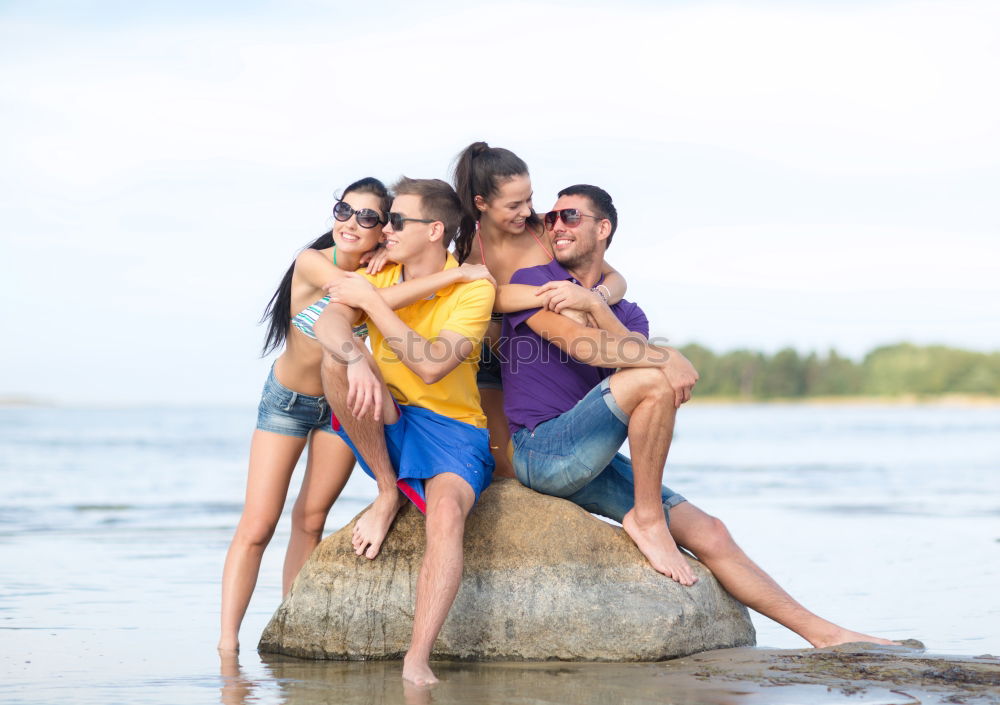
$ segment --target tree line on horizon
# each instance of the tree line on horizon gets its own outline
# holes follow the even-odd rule
[[[696,390],[698,395],[750,399],[850,396],[940,395],[945,394],[1000,395],[1000,352],[986,353],[963,350],[939,345],[921,346],[905,343],[880,347],[870,352],[859,362],[840,355],[833,348],[823,355],[813,352],[802,354],[790,347],[771,354],[742,349],[718,354],[704,346],[694,343],[678,348],[698,370],[700,377]]]

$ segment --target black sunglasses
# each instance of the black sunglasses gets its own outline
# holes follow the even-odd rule
[[[357,224],[365,229],[370,229],[380,224],[384,224],[388,221],[378,214],[378,212],[369,208],[364,208],[356,210],[344,201],[338,201],[333,209],[334,218],[338,221],[345,222],[350,219],[352,215],[356,216]]]
[[[557,220],[561,218],[564,224],[568,227],[575,227],[581,222],[583,217],[589,217],[598,220],[602,220],[603,218],[583,213],[578,208],[565,208],[567,209],[555,210],[545,213],[543,217],[546,229],[552,230],[555,226]]]
[[[388,221],[394,231],[400,231],[405,227],[404,223],[410,221],[424,223],[430,223],[437,222],[436,220],[411,218],[405,217],[400,213],[394,212],[390,212],[388,215]]]

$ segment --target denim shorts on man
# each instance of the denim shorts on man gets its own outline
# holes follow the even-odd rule
[[[275,378],[273,365],[265,382],[258,410],[257,429],[305,439],[313,429],[321,429],[326,432],[333,432],[330,426],[330,410],[325,398],[300,394],[285,387]]]
[[[514,453],[513,463],[518,479],[526,486],[542,493],[570,500],[590,512],[621,522],[626,513],[634,507],[634,480],[631,461],[618,451],[628,437],[628,416],[619,406],[611,393],[610,378],[605,378],[570,410],[531,429],[522,428],[513,435]],[[664,486],[661,490],[664,511],[669,524],[669,509],[685,501],[684,497]]]

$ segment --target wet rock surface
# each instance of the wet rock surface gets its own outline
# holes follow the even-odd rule
[[[672,673],[677,677],[687,674],[711,690],[724,683],[759,688],[790,688],[789,692],[811,690],[816,686],[849,698],[854,702],[905,703],[1000,703],[1000,658],[990,655],[974,657],[952,657],[924,654],[920,642],[904,642],[903,646],[891,647],[857,643],[822,649],[787,650],[735,649],[695,655],[669,664]],[[784,698],[776,697],[773,702],[785,702]]]

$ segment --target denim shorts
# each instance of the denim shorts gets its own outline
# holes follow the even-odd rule
[[[324,397],[309,396],[295,392],[282,385],[276,380],[273,365],[264,386],[258,410],[257,429],[302,438],[308,437],[309,432],[317,428],[332,433],[330,409]]]
[[[513,435],[514,454],[513,463],[517,477],[524,485],[541,493],[568,499],[590,512],[621,522],[626,513],[634,507],[634,481],[631,460],[618,452],[628,436],[628,415],[619,407],[610,391],[610,380],[606,377],[570,410],[537,426],[533,431],[526,428],[521,429]],[[663,486],[660,491],[665,515],[669,523],[669,509],[685,501],[684,497]]]

